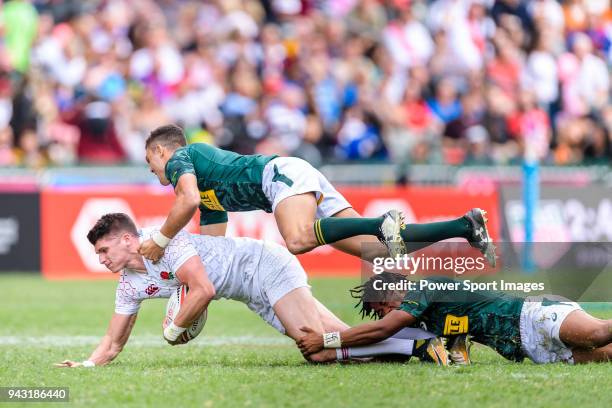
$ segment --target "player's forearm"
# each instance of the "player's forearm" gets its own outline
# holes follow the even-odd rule
[[[110,335],[105,335],[102,340],[98,346],[90,356],[88,360],[93,362],[97,366],[99,366],[107,364],[116,358],[116,356],[120,353],[122,349],[122,345],[114,344]]]
[[[342,347],[348,347],[368,345],[379,342],[391,336],[400,329],[392,330],[385,325],[382,325],[380,320],[376,322],[367,323],[345,330],[340,333]]]
[[[199,205],[199,201],[196,202],[195,199],[184,196],[177,196],[176,200],[167,218],[160,231],[163,235],[169,238],[173,238],[179,231],[187,225],[195,213]]]
[[[401,328],[410,326],[416,323],[416,318],[411,314],[401,310],[393,310],[386,315],[383,319],[373,322],[363,324],[346,330],[340,333],[341,341],[341,345],[346,347],[368,345],[384,340],[398,332]]]
[[[190,289],[181,308],[179,313],[173,322],[176,326],[185,328],[192,324],[204,311],[208,306],[210,302],[215,296],[215,290],[211,283],[205,286]]]
[[[107,364],[116,358],[117,355],[122,351],[123,347],[127,342],[137,317],[137,314],[125,315],[115,313],[112,318],[106,334],[102,339],[100,343],[88,359],[97,365],[103,365]]]

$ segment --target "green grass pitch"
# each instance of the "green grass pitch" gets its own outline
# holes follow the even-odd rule
[[[89,282],[47,282],[38,277],[25,275],[0,275],[0,285],[3,303],[0,315],[0,386],[64,386],[70,388],[70,404],[55,403],[50,406],[124,407],[161,406],[215,407],[220,406],[305,406],[413,407],[514,406],[532,407],[539,406],[607,406],[612,396],[612,364],[538,366],[528,362],[520,364],[508,362],[484,346],[473,347],[474,366],[441,368],[413,361],[405,364],[388,363],[315,366],[306,364],[292,342],[282,337],[239,302],[217,301],[210,306],[208,322],[201,336],[188,346],[170,347],[161,339],[161,324],[165,300],[152,300],[144,303],[131,338],[123,352],[110,366],[91,369],[59,369],[51,365],[64,359],[81,360],[86,358],[104,332],[113,308],[115,283],[111,281]],[[346,290],[356,283],[355,279],[312,279],[314,295],[351,325],[360,321]],[[590,312],[599,317],[612,317],[612,305],[587,305]],[[0,404],[0,406],[27,406],[23,404]]]

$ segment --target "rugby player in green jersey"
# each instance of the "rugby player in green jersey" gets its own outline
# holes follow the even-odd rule
[[[141,245],[140,254],[155,262],[160,259],[168,242],[190,221],[196,210],[200,209],[200,234],[225,236],[229,211],[247,211],[259,209],[274,213],[279,230],[290,252],[295,255],[307,252],[321,245],[330,244],[341,251],[370,260],[377,257],[401,255],[440,240],[457,237],[465,238],[483,253],[491,264],[495,263],[494,247],[487,231],[485,212],[479,209],[472,209],[464,216],[451,221],[423,224],[404,224],[400,212],[393,210],[377,218],[362,218],[321,173],[305,161],[297,158],[256,155],[241,155],[201,143],[187,145],[183,130],[176,125],[166,125],[153,130],[146,142],[146,159],[152,172],[156,175],[162,185],[172,184],[177,198],[160,231]],[[362,253],[362,248],[367,248],[369,253]],[[374,245],[362,246],[366,242]]]
[[[458,281],[443,277],[434,277],[418,281],[412,290],[406,290],[408,281],[404,275],[386,272],[371,277],[366,283],[352,290],[353,296],[359,298],[362,316],[379,317],[378,321],[366,323],[340,332],[326,333],[316,333],[306,326],[301,330],[309,333],[296,342],[304,355],[312,360],[323,362],[335,360],[338,354],[349,355],[349,351],[325,350],[330,347],[340,349],[368,345],[387,338],[403,328],[424,322],[428,331],[440,336],[448,337],[451,343],[465,334],[470,335],[474,341],[487,345],[509,360],[520,362],[527,357],[538,364],[559,362],[577,363],[611,361],[612,357],[612,320],[602,320],[589,315],[576,303],[560,297],[546,295],[522,298],[495,291],[472,291]]]

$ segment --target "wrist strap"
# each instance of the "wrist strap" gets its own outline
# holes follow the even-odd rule
[[[82,362],[82,366],[86,368],[96,367],[94,366],[96,366],[94,362],[90,360],[86,360]]]
[[[162,248],[166,248],[166,247],[169,243],[171,239],[167,237],[160,231],[154,233],[151,237],[151,238],[156,244]]]
[[[174,324],[175,323],[170,323],[164,330],[164,337],[168,340],[173,341],[177,340],[180,335],[187,329],[185,328],[179,327]]]
[[[331,332],[323,334],[323,344],[324,348],[340,348],[341,346],[341,341],[340,332],[336,331],[337,332]]]

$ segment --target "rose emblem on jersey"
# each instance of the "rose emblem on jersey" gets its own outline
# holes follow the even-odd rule
[[[161,279],[165,280],[169,280],[174,279],[174,276],[172,272],[162,271],[160,274]]]

